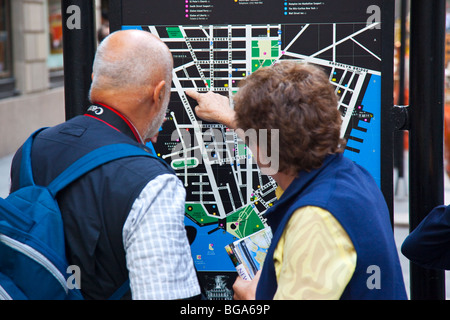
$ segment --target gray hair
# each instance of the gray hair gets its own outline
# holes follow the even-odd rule
[[[104,39],[99,46],[97,50],[93,66],[93,77],[91,89],[125,90],[128,89],[138,89],[153,83],[158,80],[165,80],[168,88],[170,88],[172,77],[173,62],[172,57],[166,45],[162,42],[149,38],[145,38],[148,33],[144,31],[134,31],[143,33],[138,35],[142,41],[130,41],[130,45],[121,46],[119,50],[110,50],[111,35]],[[165,78],[161,79],[155,79],[155,74],[160,74]]]

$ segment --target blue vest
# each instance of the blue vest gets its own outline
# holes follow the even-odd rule
[[[132,205],[143,189],[152,179],[162,174],[174,174],[170,167],[157,159],[146,157],[133,157],[114,161],[93,170],[70,185],[59,193],[57,197],[63,218],[66,243],[66,251],[69,264],[80,266],[81,273],[81,291],[86,299],[108,299],[128,278],[122,235],[122,229]],[[47,129],[38,135],[32,149],[32,164],[36,184],[47,185],[67,167],[82,156],[95,149],[108,144],[123,143],[138,145],[142,148],[147,148],[138,142],[134,128],[118,113],[102,105],[104,113],[100,116],[95,113],[96,109],[83,116],[79,116],[57,126]],[[20,148],[13,160],[12,169],[12,192],[18,187],[21,152]],[[123,298],[131,298],[129,293]]]
[[[316,206],[327,210],[337,219],[349,236],[354,246],[357,255],[356,268],[352,277],[342,295],[340,299],[407,299],[402,273],[389,216],[389,212],[382,194],[371,175],[364,169],[343,156],[340,154],[328,156],[320,168],[309,172],[303,171],[291,184],[276,203],[266,214],[269,224],[273,230],[274,236],[265,261],[256,293],[256,299],[265,300],[273,299],[277,289],[277,283],[273,258],[274,251],[291,216],[298,208],[306,206]]]

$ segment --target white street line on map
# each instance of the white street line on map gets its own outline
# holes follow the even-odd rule
[[[305,24],[301,29],[288,45],[282,50],[284,51],[288,51],[289,49],[306,30],[309,26],[309,24]]]
[[[185,184],[186,188],[188,186],[187,171],[187,156],[186,145],[185,143],[176,119],[175,113],[173,111],[169,114],[171,114],[176,129],[179,136],[179,138],[182,144],[184,157],[184,162],[185,180]]]
[[[373,56],[378,60],[381,61],[381,58],[368,49],[356,40],[353,38],[350,39],[366,51]]]
[[[215,198],[217,202],[218,210],[220,218],[225,218],[226,214],[220,194],[217,188],[217,182],[207,156],[205,149],[202,135],[202,131],[187,99],[182,86],[176,74],[174,72],[173,79],[173,84],[177,89],[181,100],[191,122],[194,127],[194,135],[200,147],[204,165],[210,182],[211,187],[214,193]],[[185,175],[187,176],[187,172]]]
[[[365,26],[367,27],[361,29],[346,37],[336,42],[335,42],[331,45],[326,47],[315,53],[311,55],[311,57],[315,57],[327,51],[332,48],[337,46],[342,43],[370,29],[376,28],[375,27],[379,24],[381,24],[378,22],[370,25]]]
[[[357,82],[354,91],[358,93],[358,94],[353,94],[346,112],[344,118],[343,116],[343,120],[341,128],[341,138],[344,137],[346,131],[350,122],[352,115],[357,103],[358,96],[361,91],[363,85],[366,77],[367,73],[362,73],[358,75],[358,77]]]

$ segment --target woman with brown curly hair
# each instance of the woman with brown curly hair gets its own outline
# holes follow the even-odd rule
[[[316,66],[290,61],[281,61],[270,67],[260,69],[243,80],[234,99],[234,110],[230,108],[228,98],[214,93],[200,94],[194,91],[186,91],[188,95],[197,100],[196,114],[207,121],[216,121],[241,132],[251,129],[257,132],[264,130],[278,135],[278,146],[272,146],[273,140],[267,138],[267,144],[249,145],[264,173],[268,151],[278,150],[278,170],[269,172],[279,185],[277,192],[278,201],[265,213],[274,235],[262,270],[253,281],[248,281],[238,278],[233,287],[236,299],[401,299],[407,298],[388,211],[384,198],[373,178],[366,170],[343,156],[344,142],[340,136],[342,119],[337,107],[337,97],[325,73]]]

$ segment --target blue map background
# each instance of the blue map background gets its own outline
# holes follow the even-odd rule
[[[348,140],[347,146],[356,148],[360,150],[360,153],[356,153],[348,150],[344,151],[344,155],[362,166],[371,173],[379,187],[381,183],[381,164],[380,160],[381,136],[381,121],[380,117],[381,111],[381,76],[371,75],[370,81],[363,98],[362,103],[365,111],[373,114],[374,116],[369,123],[361,120],[357,125],[368,130],[365,133],[354,129],[350,132],[352,136],[363,139],[364,143],[360,143],[353,140]]]
[[[191,245],[191,251],[195,266],[198,271],[236,271],[236,270],[224,247],[237,239],[234,236],[227,232],[221,229],[215,231],[211,234],[207,234],[211,231],[217,228],[217,224],[200,227],[188,218],[185,218],[185,225],[194,227],[197,231],[197,235]]]

